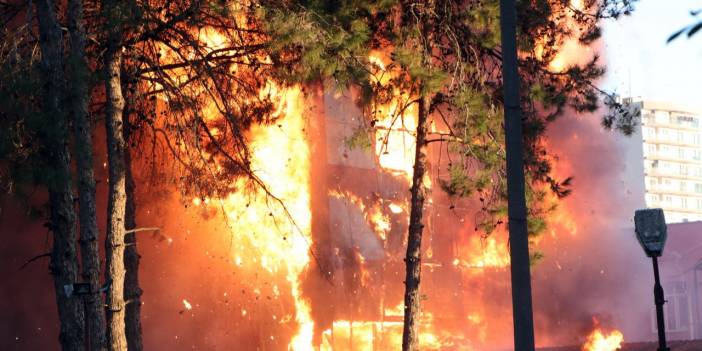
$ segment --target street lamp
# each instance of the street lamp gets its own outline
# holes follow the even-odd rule
[[[653,262],[654,278],[655,282],[654,287],[654,299],[656,307],[657,324],[659,343],[658,351],[670,351],[666,344],[665,327],[663,308],[665,302],[663,289],[660,283],[658,263],[658,257],[662,255],[663,250],[667,236],[667,229],[663,209],[657,209],[644,209],[636,210],[634,219],[636,236],[647,256],[651,257]]]

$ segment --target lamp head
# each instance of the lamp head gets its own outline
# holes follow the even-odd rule
[[[667,227],[665,221],[663,209],[658,208],[653,209],[644,209],[636,210],[634,220],[636,237],[647,255],[650,257],[657,256],[655,257],[661,256],[664,248],[667,237]]]

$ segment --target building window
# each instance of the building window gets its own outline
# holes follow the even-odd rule
[[[672,197],[669,195],[665,195],[664,198],[664,202],[668,203],[672,203]]]
[[[698,120],[696,117],[692,116],[683,115],[679,115],[675,117],[678,124],[684,124],[695,127],[698,126]]]
[[[649,177],[647,178],[649,186],[652,189],[656,189],[658,184],[658,182],[657,178],[653,178]]]
[[[654,111],[656,122],[661,123],[667,124],[670,123],[670,117],[668,112],[664,111]]]
[[[654,144],[648,144],[648,146],[647,148],[650,154],[655,155],[656,151],[656,145]]]
[[[688,166],[686,165],[681,165],[683,164],[679,165],[679,173],[682,175],[688,175]]]
[[[680,181],[679,183],[679,187],[681,192],[685,192],[687,189],[687,182],[685,181]]]
[[[688,330],[691,325],[691,318],[692,312],[690,300],[685,282],[683,281],[675,281],[665,285],[667,303],[664,305],[666,321],[666,331],[671,332],[683,332]],[[655,310],[651,308],[651,323],[653,332],[657,331],[655,319]]]
[[[693,152],[693,159],[696,160],[700,160],[702,155],[702,152],[698,149],[694,149]]]
[[[684,208],[688,208],[688,203],[687,198],[683,198],[685,197],[681,198],[681,207]]]

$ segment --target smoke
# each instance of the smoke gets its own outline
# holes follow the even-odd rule
[[[0,199],[1,208],[0,217],[0,350],[58,350],[58,321],[56,304],[52,293],[54,289],[48,267],[49,257],[38,258],[32,263],[26,263],[32,258],[50,251],[49,233],[40,221],[26,221],[28,210],[19,204],[17,199],[6,196]]]
[[[643,195],[635,183],[638,179],[625,179],[627,163],[627,137],[603,129],[600,125],[599,115],[565,116],[549,127],[548,137],[550,150],[559,156],[555,164],[557,174],[574,176],[573,192],[561,205],[577,222],[577,233],[570,233],[567,228],[556,228],[556,235],[545,238],[539,248],[544,252],[546,258],[533,269],[534,293],[537,333],[540,344],[577,344],[582,334],[579,330],[589,330],[592,326],[592,317],[600,315],[600,320],[623,330],[626,340],[639,340],[646,335],[650,289],[648,263],[633,235],[633,211],[642,205]]]

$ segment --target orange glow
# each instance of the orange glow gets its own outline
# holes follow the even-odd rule
[[[499,242],[505,234],[493,233],[492,235],[484,238],[474,235],[471,236],[467,244],[461,250],[458,257],[453,260],[453,265],[464,268],[501,268],[508,267],[510,263],[510,258],[506,240]],[[469,257],[464,257],[465,253],[470,253]]]
[[[381,240],[385,240],[387,238],[387,234],[391,228],[391,225],[388,217],[383,212],[379,202],[366,204],[362,199],[349,192],[330,191],[329,196],[349,202],[355,206],[363,215],[366,221]]]
[[[401,320],[387,321],[356,321],[340,320],[334,321],[332,329],[324,330],[321,351],[374,350],[400,350],[402,343],[403,324]],[[432,326],[432,314],[423,314],[420,324],[419,345],[421,350],[430,350],[459,349],[463,351],[473,351],[474,349],[469,342],[458,336],[435,330]]]
[[[548,216],[546,220],[549,226],[548,232],[552,237],[556,237],[560,234],[564,234],[577,235],[578,231],[578,225],[572,209],[569,208],[568,204],[561,201],[551,192],[547,192],[546,198],[544,199],[545,207],[554,206],[555,208]],[[561,166],[557,166],[558,169]]]
[[[583,6],[582,0],[571,0],[570,4],[572,5],[570,6],[577,10],[582,10]]]
[[[623,341],[623,335],[618,329],[608,333],[604,332],[599,328],[596,328],[587,338],[585,343],[580,350],[585,351],[615,351],[620,349]]]
[[[288,350],[347,350],[400,349],[404,304],[378,310],[379,320],[352,320],[345,316],[331,322],[331,328],[321,331],[320,345],[314,345],[315,322],[312,318],[311,306],[302,293],[302,274],[308,267],[311,259],[310,250],[312,244],[311,168],[309,139],[305,133],[306,121],[304,108],[306,102],[300,87],[282,87],[271,82],[258,92],[261,98],[271,97],[276,103],[273,113],[277,126],[252,127],[249,137],[252,159],[251,167],[272,194],[284,203],[285,207],[258,189],[252,189],[246,179],[237,180],[234,188],[249,190],[236,192],[220,198],[194,198],[191,203],[199,207],[210,206],[223,209],[232,237],[230,264],[238,269],[260,272],[276,278],[269,295],[258,288],[253,290],[255,296],[271,295],[272,300],[290,297],[294,310],[287,309],[284,315],[272,315],[276,323],[294,323],[294,333],[288,345]],[[380,168],[408,184],[412,181],[415,152],[417,110],[408,92],[394,91],[390,103],[374,107],[374,152]],[[463,272],[482,272],[488,269],[501,270],[510,265],[506,228],[501,227],[488,238],[472,233],[457,241],[455,257],[448,259],[457,270]],[[440,350],[445,349],[476,350],[472,342],[484,342],[489,313],[480,305],[462,317],[470,330],[478,330],[478,336],[470,340],[466,335],[448,334],[429,311],[423,311],[419,321],[420,345],[421,350]],[[408,205],[400,200],[392,201],[364,198],[351,193],[333,190],[326,195],[349,202],[362,213],[367,225],[385,243],[392,231],[393,221],[409,215]],[[389,70],[383,53],[375,53],[369,59],[372,64],[373,78],[378,84],[387,84],[396,72]],[[565,208],[558,207],[553,215],[549,216],[549,225],[567,229],[571,233],[577,233],[576,221]],[[615,348],[603,348],[603,342],[616,342],[616,331],[606,336],[597,330],[588,339],[584,351],[611,351]],[[372,266],[356,247],[353,253],[359,269],[361,285],[366,287],[372,280]],[[222,36],[213,31],[203,31],[202,35],[213,49],[226,45]],[[560,71],[570,62],[571,52],[563,51],[551,62],[551,70]],[[203,107],[204,120],[209,123],[220,117],[214,102]],[[256,310],[240,308],[241,317],[256,315]],[[429,189],[432,184],[428,173],[422,183]],[[429,244],[425,255],[431,259],[435,252]],[[549,193],[547,202],[554,203],[559,200]],[[189,311],[193,306],[183,298],[183,305]],[[476,285],[483,284],[480,277],[473,277]],[[212,127],[212,133],[216,135],[223,132]],[[619,332],[617,347],[623,338]]]
[[[376,120],[375,127],[375,151],[380,166],[384,169],[405,177],[409,183],[412,179],[415,149],[417,114],[416,104],[410,102],[411,98],[409,94],[396,89],[392,94],[392,98],[389,103],[375,106],[373,113]],[[387,71],[385,61],[382,53],[374,53],[368,58],[372,65],[372,79],[383,85],[399,73],[394,71]]]
[[[581,45],[577,37],[579,35],[578,30],[578,26],[574,24],[573,16],[575,16],[577,11],[583,11],[585,5],[582,0],[571,0],[569,5],[571,10],[567,11],[568,15],[565,19],[567,27],[575,32],[573,36],[568,38],[556,48],[557,52],[550,62],[548,67],[551,72],[564,72],[569,66],[583,62],[592,57],[592,50],[590,47]],[[536,43],[534,53],[537,59],[542,60],[543,58],[545,42],[540,41]]]
[[[392,213],[397,214],[403,212],[403,207],[395,203],[390,203],[388,206]]]
[[[305,122],[302,116],[303,97],[299,88],[279,89],[271,83],[268,92],[278,98],[277,112],[281,117],[278,128],[263,127],[254,129],[250,145],[253,155],[252,168],[274,196],[283,201],[291,218],[280,205],[274,202],[259,190],[254,194],[234,193],[219,201],[229,219],[230,227],[234,237],[232,255],[237,266],[257,265],[272,274],[283,274],[289,284],[295,307],[294,317],[298,324],[298,329],[289,346],[291,350],[311,350],[314,323],[311,318],[309,304],[302,298],[299,276],[309,262],[310,228],[311,220],[309,178],[309,172],[299,170],[309,170],[309,149],[304,131]],[[242,255],[248,258],[245,262]]]
[[[276,104],[275,114],[278,119],[278,128],[265,126],[252,128],[250,143],[252,158],[251,168],[272,194],[284,203],[285,208],[258,188],[251,190],[232,193],[223,198],[203,199],[196,198],[191,201],[195,206],[208,205],[211,201],[225,212],[232,237],[231,259],[234,266],[254,270],[261,269],[272,275],[284,277],[290,287],[289,293],[294,301],[294,315],[286,316],[280,322],[294,319],[298,326],[289,346],[290,350],[311,350],[314,326],[308,302],[302,297],[300,275],[309,263],[309,247],[311,243],[311,220],[309,174],[309,149],[305,133],[304,104],[304,97],[299,87],[281,88],[270,82],[262,93],[272,97]],[[238,179],[236,183],[238,189],[250,189],[247,179]],[[277,300],[281,293],[279,286],[274,284],[271,296]],[[254,289],[254,295],[262,295],[261,289]],[[243,308],[240,313],[244,316],[248,313]],[[288,152],[296,149],[295,153]]]

